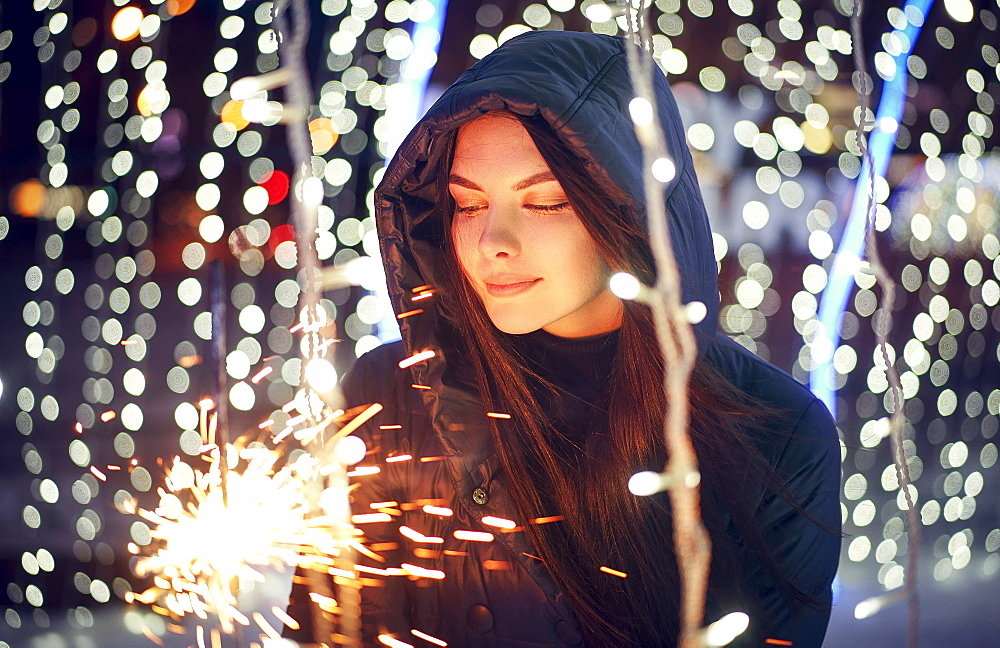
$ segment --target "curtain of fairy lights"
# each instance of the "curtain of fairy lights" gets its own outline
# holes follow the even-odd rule
[[[32,366],[24,384],[1,383],[0,399],[16,409],[11,426],[25,471],[11,534],[25,538],[4,591],[2,630],[29,636],[68,624],[73,632],[93,631],[95,615],[143,586],[128,564],[150,544],[151,524],[128,513],[133,501],[153,501],[175,456],[194,465],[199,460],[206,398],[212,395],[210,261],[223,260],[229,313],[225,387],[235,432],[277,433],[288,426],[301,385],[296,238],[288,220],[292,171],[275,90],[235,99],[229,93],[236,79],[278,71],[279,48],[270,1],[108,0],[102,3],[36,0],[18,23],[0,15],[0,91],[24,68],[42,79],[34,106],[3,106],[4,127],[30,128],[38,142],[35,177],[5,188],[8,211],[0,217],[0,243],[32,217],[38,235],[34,262],[7,275],[24,284],[29,298],[6,311],[24,324],[22,363]],[[843,440],[845,554],[840,581],[895,591],[904,584],[907,547],[901,494],[884,436],[891,407],[885,368],[874,346],[875,278],[860,265],[852,269],[846,310],[837,318],[837,345],[823,344],[819,299],[843,267],[834,267],[861,164],[854,134],[857,83],[848,24],[850,1],[656,0],[653,55],[675,87],[713,224],[722,295],[721,328],[740,343],[805,382],[824,365]],[[870,66],[878,89],[905,65],[908,78],[888,169],[876,188],[876,227],[888,270],[901,287],[889,357],[899,371],[906,400],[905,450],[922,523],[928,581],[959,585],[1000,572],[1000,535],[996,510],[1000,340],[1000,156],[994,122],[1000,94],[997,7],[950,0],[923,19],[901,5],[868,8]],[[432,70],[436,55],[413,35],[442,27],[441,4],[424,0],[324,0],[313,3],[312,61],[315,103],[306,117],[312,145],[311,173],[323,183],[316,252],[325,266],[352,268],[356,285],[328,290],[320,303],[338,329],[328,356],[342,375],[354,358],[381,343],[379,325],[392,311],[381,297],[371,193],[414,112],[408,76]],[[480,3],[460,44],[440,41],[440,52],[473,63],[516,34],[533,29],[570,29],[622,35],[628,26],[599,0]],[[179,627],[144,607],[129,606],[120,620],[129,633],[163,636]],[[34,60],[11,59],[12,43],[30,44]],[[922,34],[916,43],[901,40],[918,25]]]

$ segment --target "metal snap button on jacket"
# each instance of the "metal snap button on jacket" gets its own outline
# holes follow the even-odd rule
[[[467,612],[467,622],[470,629],[483,633],[487,632],[493,628],[494,620],[492,613],[489,608],[480,604],[471,606]]]
[[[555,633],[557,638],[563,643],[570,646],[576,646],[582,643],[582,635],[573,628],[571,624],[564,620],[561,620],[555,624]]]
[[[475,503],[481,505],[485,505],[489,501],[489,497],[487,492],[483,487],[478,487],[472,491],[472,498]]]

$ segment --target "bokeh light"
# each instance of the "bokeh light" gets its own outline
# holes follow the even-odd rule
[[[111,27],[112,33],[117,40],[126,41],[131,40],[139,36],[141,25],[144,18],[142,10],[134,6],[129,6],[118,10],[112,20]]]

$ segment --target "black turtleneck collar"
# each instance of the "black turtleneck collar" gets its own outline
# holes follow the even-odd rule
[[[587,437],[593,432],[606,433],[608,426],[607,401],[607,388],[618,347],[618,330],[595,336],[580,338],[565,338],[556,336],[541,330],[526,334],[507,336],[532,370],[559,389],[560,395],[555,397],[547,390],[539,388],[534,391],[543,412],[556,429],[581,448]]]

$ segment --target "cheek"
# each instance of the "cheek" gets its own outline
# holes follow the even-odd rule
[[[453,224],[451,228],[451,236],[453,249],[463,273],[468,274],[468,269],[472,264],[475,251],[475,234],[469,230],[472,229],[467,225],[461,225]]]
[[[589,294],[604,288],[610,275],[610,269],[597,247],[585,231],[576,236],[573,244],[564,247],[568,277],[573,277],[580,291]]]
[[[580,276],[586,278],[581,281],[581,288],[583,293],[583,297],[589,300],[597,295],[607,288],[610,277],[610,272],[608,266],[600,255],[596,254],[590,257],[590,262],[584,267],[580,269]]]

